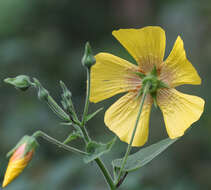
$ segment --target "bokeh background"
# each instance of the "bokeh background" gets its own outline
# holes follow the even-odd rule
[[[90,41],[95,54],[102,51],[109,52],[134,62],[130,56],[111,34],[112,30],[122,28],[138,28],[150,25],[159,25],[165,29],[167,37],[167,44],[166,57],[170,51],[177,36],[181,35],[184,40],[187,56],[199,73],[203,81],[202,86],[192,86],[188,85],[179,89],[184,92],[201,96],[206,100],[205,112],[201,118],[186,135],[149,164],[141,169],[129,175],[120,189],[125,190],[211,190],[211,126],[211,106],[209,102],[211,89],[209,85],[211,66],[211,0],[205,0],[102,0],[78,1],[70,0],[1,0],[0,5],[0,146],[0,178],[2,182],[7,163],[6,154],[18,141],[24,134],[31,134],[37,130],[42,130],[62,141],[71,130],[68,126],[62,126],[56,116],[50,111],[46,105],[38,100],[36,93],[33,89],[26,92],[18,91],[3,82],[4,78],[24,74],[38,78],[56,100],[60,101],[61,90],[59,86],[59,80],[63,80],[71,90],[74,102],[79,114],[82,113],[86,87],[86,73],[81,64],[85,41]],[[81,156],[69,153],[41,139],[39,139],[40,145],[31,163],[21,176],[5,189],[12,190],[71,190],[106,190],[107,187],[98,169],[94,163],[88,165],[84,164]],[[115,136],[106,128],[103,122],[104,111],[118,98],[115,97],[98,104],[91,104],[90,111],[93,111],[100,107],[104,107],[102,113],[88,123],[88,129],[93,139],[103,142],[107,142]],[[150,124],[150,137],[147,145],[167,137],[162,116],[160,110],[153,109]],[[103,157],[108,165],[112,159],[122,157],[127,144],[118,141],[113,149],[112,153]],[[82,141],[75,141],[71,144],[81,148]]]

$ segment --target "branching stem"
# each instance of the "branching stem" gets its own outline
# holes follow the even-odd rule
[[[91,139],[89,136],[85,126],[87,114],[88,114],[89,101],[90,93],[90,68],[87,68],[87,92],[86,97],[84,110],[82,118],[81,125],[80,124],[84,137],[85,143],[86,143],[92,140]],[[116,190],[116,187],[112,178],[109,172],[103,162],[100,158],[96,158],[95,161],[104,176],[105,179],[107,183],[110,188],[110,190]]]
[[[86,155],[87,153],[78,149],[75,148],[67,145],[50,136],[45,133],[41,131],[38,131],[34,133],[33,136],[34,137],[36,138],[41,137],[46,140],[53,144],[54,144],[68,151],[81,154]]]

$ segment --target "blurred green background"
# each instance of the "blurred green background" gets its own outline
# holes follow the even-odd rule
[[[192,86],[188,85],[179,89],[183,92],[200,96],[204,98],[206,102],[205,110],[203,116],[181,140],[173,145],[151,163],[139,170],[129,175],[120,189],[141,190],[211,190],[211,133],[210,122],[211,124],[209,97],[211,90],[208,83],[211,78],[210,72],[211,48],[211,0],[205,0],[106,0],[92,0],[88,1],[80,0],[6,0],[0,2],[0,115],[0,177],[2,182],[7,163],[6,154],[18,141],[23,135],[32,133],[40,129],[62,141],[71,130],[69,127],[60,125],[60,121],[48,108],[45,104],[37,100],[36,93],[33,89],[26,92],[17,91],[12,87],[3,83],[4,78],[24,74],[38,78],[56,100],[60,102],[60,93],[59,80],[63,80],[70,89],[73,95],[73,100],[80,116],[82,112],[86,87],[86,73],[81,63],[85,42],[90,40],[94,53],[105,51],[133,61],[126,51],[111,35],[112,30],[122,28],[138,28],[150,25],[158,25],[166,29],[167,43],[166,57],[170,51],[177,36],[181,35],[184,40],[187,56],[199,73],[203,81],[202,86]],[[94,163],[87,165],[83,164],[81,156],[69,153],[50,144],[40,138],[40,145],[31,163],[21,176],[5,189],[12,190],[72,190],[106,190],[107,187],[98,169]],[[105,126],[103,122],[104,111],[117,99],[117,96],[98,104],[91,104],[90,111],[93,111],[102,106],[105,110],[94,119],[88,123],[88,129],[93,139],[106,142],[115,136]],[[160,111],[153,108],[150,123],[150,137],[147,145],[167,137],[162,116]],[[112,159],[123,156],[126,145],[118,140],[113,149],[112,153],[103,157],[108,165]],[[72,145],[80,147],[83,142],[75,141]]]

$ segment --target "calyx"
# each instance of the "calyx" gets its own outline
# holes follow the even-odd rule
[[[142,86],[139,93],[138,92],[138,97],[143,94],[144,89],[147,83],[149,86],[148,94],[149,92],[152,98],[153,98],[153,102],[156,108],[157,108],[157,103],[156,99],[157,95],[157,90],[161,88],[169,88],[169,86],[165,83],[158,79],[158,76],[156,66],[154,66],[152,70],[149,74],[146,75],[142,74],[141,75],[137,73],[136,73],[142,80]]]

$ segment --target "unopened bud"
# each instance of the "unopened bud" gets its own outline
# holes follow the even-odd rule
[[[66,121],[69,121],[70,119],[69,117],[63,110],[50,95],[50,94],[42,85],[36,78],[33,78],[36,88],[38,91],[38,98],[42,101],[46,102],[53,112],[56,114],[62,119]]]
[[[93,65],[95,64],[96,60],[94,56],[93,55],[91,47],[88,41],[85,46],[85,50],[84,55],[82,59],[82,62],[83,66],[87,67],[88,68],[89,68]]]
[[[66,86],[63,81],[60,81],[60,85],[63,91],[63,97],[67,99],[71,99],[72,95],[71,93]]]
[[[71,93],[68,89],[64,83],[65,82],[60,81],[60,85],[62,89],[63,93],[62,94],[62,100],[61,102],[64,109],[67,110],[71,111],[72,110],[72,106],[73,104],[71,99],[72,95]]]
[[[14,86],[16,86],[14,87],[23,91],[27,90],[31,85],[31,82],[29,77],[25,75],[20,75],[14,78],[8,78],[4,79],[4,83],[5,82]]]
[[[9,163],[5,174],[3,183],[2,187],[5,187],[10,183],[17,177],[18,177],[23,170],[28,164],[32,158],[35,149],[38,145],[38,144],[35,138],[30,136],[24,136],[14,149],[13,150],[12,149],[13,153],[9,161]]]
[[[33,78],[34,81],[36,85],[36,87],[38,90],[38,98],[43,101],[46,101],[48,99],[49,93],[42,85],[36,78]]]

